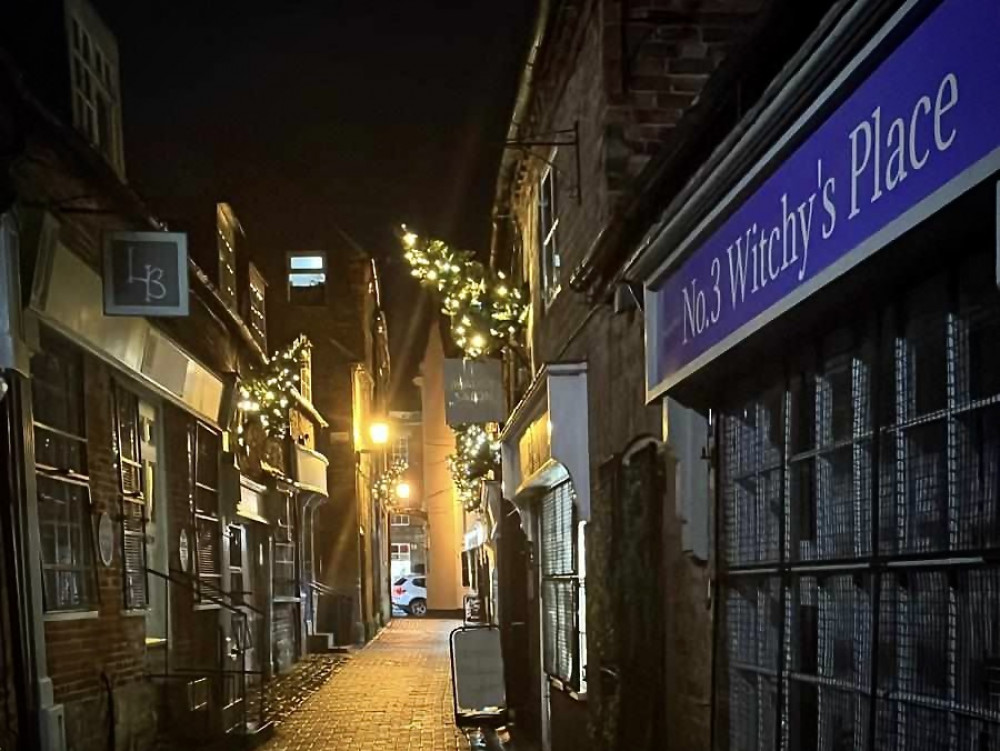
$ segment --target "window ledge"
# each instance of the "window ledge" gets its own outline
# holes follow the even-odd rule
[[[291,603],[296,604],[301,602],[301,598],[295,597],[280,596],[273,598],[273,602],[278,604],[285,603]]]
[[[54,622],[99,619],[99,612],[96,610],[89,610],[87,611],[60,611],[45,613],[43,618],[45,622]]]
[[[149,610],[147,609],[123,609],[120,613],[121,616],[126,617],[144,617],[148,614]]]
[[[221,609],[221,605],[216,603],[208,602],[196,602],[193,607],[194,611],[199,611],[216,610]]]
[[[163,638],[147,637],[145,640],[145,646],[148,648],[156,648],[165,647],[167,644],[167,639]]]

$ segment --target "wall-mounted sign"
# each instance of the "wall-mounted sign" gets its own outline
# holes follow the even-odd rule
[[[114,526],[108,512],[102,512],[99,517],[97,527],[98,547],[98,551],[101,562],[106,567],[111,565],[113,559],[114,543]]]
[[[651,280],[647,289],[648,397],[653,398],[881,248],[1000,167],[1000,52],[1000,17],[995,0],[944,0],[739,206],[707,239],[694,235],[688,242],[700,244],[684,262]],[[783,141],[747,177],[745,183],[754,180],[782,151]],[[838,98],[850,71],[845,71],[823,97]],[[820,100],[787,135],[809,128]]]
[[[457,425],[475,423],[501,422],[505,417],[501,362],[497,360],[477,361],[451,358],[445,360],[444,367],[446,420],[449,425]]]
[[[182,233],[148,232],[113,232],[104,236],[104,314],[111,316],[162,316],[181,317],[189,314],[187,236]]]
[[[551,444],[549,430],[549,419],[547,412],[527,426],[518,443],[521,477],[523,482],[540,470],[551,457]]]
[[[190,562],[190,554],[188,534],[186,528],[182,528],[179,535],[178,553],[179,555],[181,569],[184,573],[188,573]]]

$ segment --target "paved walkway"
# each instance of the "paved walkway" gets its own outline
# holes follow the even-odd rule
[[[448,635],[459,623],[444,620],[396,618],[379,638],[358,653],[312,697],[279,726],[274,737],[262,747],[264,751],[468,751],[468,745],[454,727],[450,677]]]

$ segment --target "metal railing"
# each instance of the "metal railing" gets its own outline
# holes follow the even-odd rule
[[[172,568],[168,573],[147,568],[147,573],[168,583],[168,600],[170,584],[190,593],[195,601],[215,605],[242,621],[239,635],[234,639],[219,626],[222,645],[232,641],[234,645],[227,651],[221,648],[217,655],[218,663],[212,667],[188,666],[182,667],[171,665],[169,648],[164,650],[162,672],[147,672],[148,677],[155,680],[192,680],[204,678],[217,681],[224,697],[219,707],[223,734],[230,734],[238,729],[240,735],[247,735],[252,728],[256,731],[266,726],[269,722],[267,695],[268,676],[266,671],[248,668],[247,653],[253,646],[253,633],[250,620],[251,613],[265,619],[264,612],[249,604],[234,602],[231,594],[210,583]],[[227,719],[225,713],[238,703],[240,707],[239,722],[233,723]],[[171,644],[171,617],[166,619],[166,644]],[[230,681],[235,681],[236,698],[230,702],[229,690],[233,685]],[[238,667],[234,669],[225,667],[227,661],[238,661]]]

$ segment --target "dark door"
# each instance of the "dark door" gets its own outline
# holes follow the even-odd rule
[[[511,502],[504,500],[501,518],[500,546],[498,560],[499,596],[501,600],[500,620],[503,642],[507,697],[517,727],[534,738],[540,737],[540,663],[538,638],[531,638],[538,633],[536,590],[530,559],[530,545],[520,525],[521,517]]]

